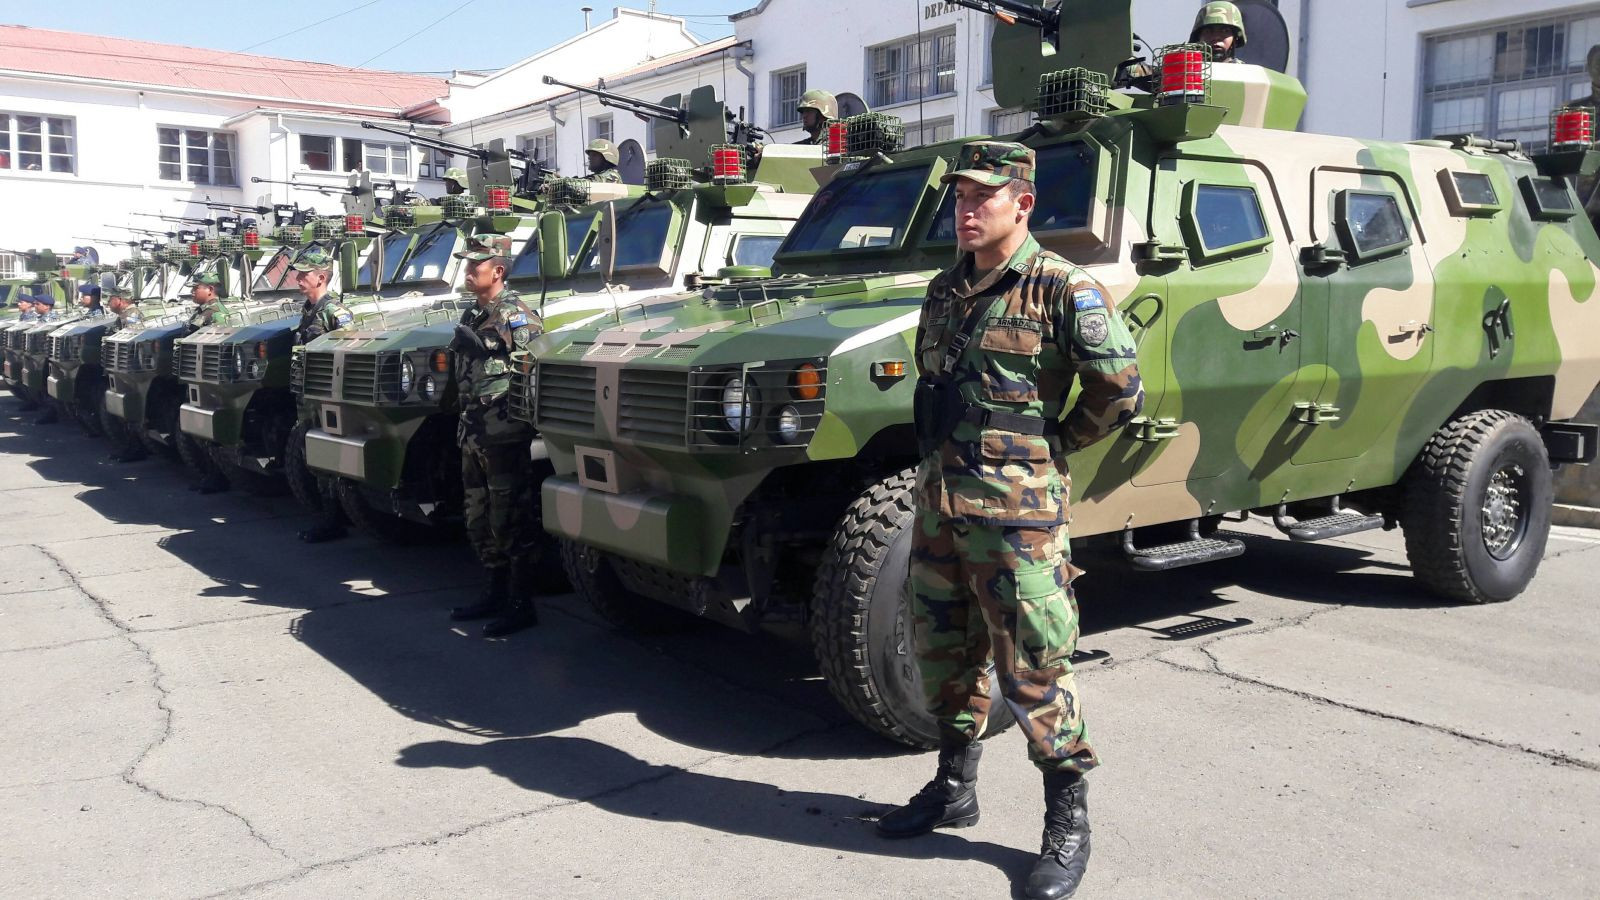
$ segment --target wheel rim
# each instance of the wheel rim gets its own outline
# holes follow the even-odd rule
[[[1515,463],[1508,462],[1501,465],[1491,476],[1484,492],[1481,510],[1481,536],[1486,550],[1491,557],[1503,561],[1514,555],[1520,547],[1527,532],[1529,522],[1524,500],[1528,495],[1528,480],[1525,468]]]

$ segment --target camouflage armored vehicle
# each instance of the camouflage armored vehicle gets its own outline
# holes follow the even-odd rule
[[[105,397],[108,381],[102,350],[104,338],[121,327],[118,318],[103,306],[98,312],[84,312],[81,319],[56,329],[50,336],[50,356],[47,392],[92,436],[104,435],[106,426]],[[153,287],[159,289],[159,282],[147,276],[155,271],[152,260],[136,256],[119,263],[112,275],[122,291],[137,302],[148,298],[145,292]]]
[[[61,256],[52,251],[28,251],[22,255],[30,275],[17,281],[19,286],[13,292],[32,296],[48,294],[55,300],[55,321],[62,319],[61,311],[68,310],[75,301],[77,281],[88,270],[80,263],[74,263],[77,253]],[[40,316],[24,319],[19,316],[0,324],[0,347],[4,353],[4,360],[0,367],[0,374],[13,394],[29,405],[46,400],[44,374],[40,371],[31,379],[25,366],[27,334],[45,322]]]
[[[811,170],[822,163],[820,147],[776,147],[764,155],[752,178],[714,182],[708,169],[695,178],[689,158],[711,162],[713,147],[724,146],[742,166],[745,151],[729,142],[725,109],[709,86],[653,104],[589,88],[574,89],[602,95],[607,102],[654,118],[659,159],[651,165],[646,186],[593,184],[583,179],[551,180],[539,196],[542,208],[521,219],[478,225],[512,235],[514,256],[507,283],[541,313],[547,330],[603,315],[703,279],[715,279],[730,265],[738,272],[766,272],[774,251],[817,185]],[[355,326],[321,337],[306,349],[306,398],[311,416],[305,450],[311,468],[337,477],[341,503],[356,525],[381,536],[410,536],[400,521],[435,524],[454,522],[461,512],[460,468],[447,348],[462,308],[452,298],[409,319],[366,317]],[[614,272],[609,280],[602,277],[598,236],[615,231]],[[507,174],[492,171],[499,160],[492,157],[472,181],[506,184]],[[392,373],[389,379],[371,380],[373,371]]]
[[[1571,420],[1600,377],[1600,246],[1567,178],[1596,160],[1587,144],[1542,157],[1468,135],[1400,144],[1294,132],[1305,94],[1294,78],[1251,64],[1209,66],[1205,47],[1165,47],[1148,67],[1124,66],[1132,38],[1128,3],[1100,3],[1065,29],[1035,9],[1048,31],[997,25],[993,49],[997,102],[1034,109],[1039,123],[1014,138],[1038,151],[1039,193],[1031,224],[1041,243],[1075,261],[1106,286],[1136,338],[1147,397],[1142,415],[1117,436],[1071,457],[1072,535],[1120,544],[1134,570],[1152,571],[1240,555],[1246,544],[1218,528],[1225,516],[1263,515],[1294,541],[1314,541],[1371,528],[1403,527],[1415,575],[1432,592],[1468,603],[1511,599],[1534,577],[1549,529],[1551,465],[1592,460],[1597,428]],[[875,731],[923,747],[937,739],[909,658],[905,587],[915,465],[911,407],[921,301],[928,276],[954,259],[952,197],[938,182],[963,144],[957,141],[853,162],[818,194],[777,255],[777,278],[649,301],[629,317],[548,335],[537,345],[531,414],[557,472],[542,485],[544,526],[562,539],[570,581],[599,611],[622,626],[659,624],[663,604],[745,628],[805,619],[824,675],[841,703]],[[994,310],[973,342],[1026,357],[1040,334]],[[1004,382],[984,388],[1004,401]]]

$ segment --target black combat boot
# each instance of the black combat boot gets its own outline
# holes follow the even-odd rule
[[[39,415],[34,419],[34,425],[45,425],[56,424],[59,420],[59,411],[57,405],[54,401],[45,401],[41,403]]]
[[[509,598],[498,617],[485,624],[482,633],[487,639],[507,636],[537,625],[538,620],[534,602],[535,562],[530,559],[518,559],[513,562],[510,568]]]
[[[323,509],[311,526],[297,533],[297,537],[304,543],[320,543],[340,539],[346,536],[347,532],[344,526],[337,505]],[[324,498],[325,504],[328,498]]]
[[[510,569],[506,565],[487,569],[488,581],[483,590],[478,601],[470,605],[453,608],[449,616],[452,621],[469,621],[487,618],[495,615],[503,608],[509,594],[510,578]]]
[[[1068,770],[1044,774],[1046,809],[1041,854],[1027,880],[1025,895],[1032,900],[1058,900],[1072,896],[1084,875],[1090,853],[1090,829],[1087,810],[1086,783],[1080,774]]]
[[[210,472],[203,476],[198,483],[194,485],[192,489],[203,495],[215,494],[228,491],[230,486],[226,477],[219,472]]]
[[[977,824],[979,817],[979,807],[976,794],[977,767],[982,753],[982,745],[976,741],[958,741],[947,737],[941,739],[936,776],[905,805],[891,811],[880,818],[876,827],[881,836],[895,838],[919,836],[941,827],[967,827]]]

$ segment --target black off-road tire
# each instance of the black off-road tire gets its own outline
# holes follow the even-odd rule
[[[357,483],[345,478],[337,478],[335,492],[340,506],[351,525],[364,534],[387,543],[406,545],[421,543],[429,536],[437,533],[435,529],[374,508],[368,502]]]
[[[914,636],[909,610],[909,560],[915,514],[913,495],[915,468],[901,471],[873,485],[853,502],[835,529],[818,572],[811,601],[810,632],[815,656],[832,694],[849,713],[868,728],[895,741],[922,748],[938,746],[937,720],[927,711],[914,656]],[[1015,723],[1009,707],[998,699],[998,679],[990,678],[994,696],[983,737],[999,733]]]
[[[220,474],[208,448],[201,440],[183,432],[176,427],[172,433],[176,451],[180,460],[193,476],[204,479],[215,477]]]
[[[213,465],[226,481],[231,490],[263,497],[281,496],[285,491],[285,484],[281,479],[270,473],[249,470],[238,465],[231,459],[229,454],[217,445],[208,445],[206,449],[210,452]]]
[[[180,404],[152,389],[146,397],[146,415],[150,418],[150,422],[129,423],[152,455],[160,455],[170,459],[176,457],[183,461],[178,447]],[[151,428],[159,432],[172,435],[171,444],[150,433]]]
[[[630,590],[622,584],[603,551],[563,538],[559,540],[561,562],[573,591],[590,605],[602,617],[617,630],[638,634],[660,633],[681,628],[690,620],[686,613]]]
[[[1548,537],[1553,493],[1551,469],[1546,448],[1538,431],[1527,419],[1505,410],[1485,410],[1458,417],[1434,434],[1408,472],[1400,519],[1414,575],[1433,593],[1447,599],[1473,603],[1502,602],[1518,596],[1536,574]],[[1490,491],[1498,473],[1513,490],[1518,510],[1517,523],[1508,542],[1498,542],[1491,526],[1488,540],[1485,535],[1486,503],[1493,510],[1505,510],[1507,502],[1495,503]]]
[[[136,451],[143,449],[143,443],[135,433],[131,424],[120,418],[111,414],[105,404],[104,393],[100,399],[98,412],[103,435],[114,454],[120,457],[130,455]]]
[[[319,514],[326,511],[330,498],[325,497],[319,488],[318,476],[310,470],[306,462],[306,436],[313,425],[309,422],[299,422],[291,433],[284,451],[283,474],[291,494],[303,508]]]
[[[105,417],[105,397],[106,381],[103,375],[81,375],[76,383],[76,395],[70,409],[85,434],[93,439],[107,434],[103,424]]]

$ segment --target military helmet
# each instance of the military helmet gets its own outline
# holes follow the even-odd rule
[[[453,182],[463,192],[470,190],[469,185],[469,180],[466,171],[459,167],[450,167],[446,171],[442,179],[447,182]]]
[[[838,104],[834,95],[828,91],[817,89],[812,89],[802,94],[797,106],[797,112],[809,109],[815,110],[825,119],[838,119]]]
[[[1225,26],[1234,28],[1237,35],[1234,46],[1235,52],[1246,45],[1246,32],[1242,13],[1235,4],[1226,0],[1216,0],[1207,3],[1198,11],[1190,37],[1190,42],[1199,42],[1199,35],[1202,29],[1208,26]]]
[[[585,151],[597,153],[607,162],[614,166],[619,165],[619,155],[616,147],[611,141],[604,139],[596,139],[589,142]]]

